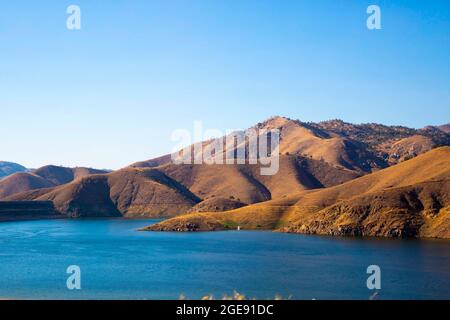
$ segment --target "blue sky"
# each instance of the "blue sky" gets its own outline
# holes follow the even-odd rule
[[[304,1],[230,0],[138,1],[134,0],[84,1],[17,0],[0,3],[0,133],[3,138],[0,159],[18,162],[32,168],[47,164],[88,166],[114,169],[171,151],[174,142],[170,141],[171,132],[178,128],[192,129],[194,120],[202,120],[206,128],[231,129],[245,128],[276,114],[307,121],[319,121],[334,118],[356,123],[373,122],[419,127],[450,122],[450,1],[405,0],[373,1],[336,0]],[[371,4],[379,4],[382,14],[382,30],[369,31],[366,27],[366,7]],[[71,4],[79,5],[82,13],[82,31],[66,30],[66,8]]]

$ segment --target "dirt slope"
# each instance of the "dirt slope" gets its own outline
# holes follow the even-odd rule
[[[42,201],[49,200],[53,201],[57,210],[70,217],[99,217],[108,216],[143,217],[168,217],[183,213],[198,203],[200,199],[183,186],[160,171],[155,169],[125,169],[108,174],[92,175],[78,179],[70,183],[54,188],[30,191],[14,195],[5,199],[14,201],[25,200],[37,200]]]
[[[442,147],[381,171],[352,180],[341,185],[319,190],[304,191],[291,196],[222,213],[211,213],[193,214],[171,219],[149,228],[149,230],[216,230],[239,225],[244,228],[256,228],[277,229],[288,232],[346,235],[439,237],[450,238],[449,196],[450,164],[450,147]]]
[[[82,167],[70,168],[48,165],[50,166],[45,166],[30,172],[21,173],[17,173],[0,180],[0,199],[3,199],[14,194],[21,193],[27,191],[43,188],[47,188],[65,184],[79,178],[93,174],[106,173],[105,171]]]

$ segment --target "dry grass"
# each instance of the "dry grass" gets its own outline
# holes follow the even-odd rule
[[[225,294],[219,298],[218,299],[213,295],[212,294],[201,297],[200,300],[233,300],[237,301],[252,300],[256,300],[256,298],[252,298],[248,297],[244,294],[238,292],[235,289],[231,295]],[[292,296],[285,298],[282,296],[278,294],[277,293],[274,297],[269,299],[270,300],[291,300]],[[179,300],[187,300],[188,298],[183,294],[179,295]]]
[[[277,229],[288,232],[292,232],[349,235],[399,236],[450,237],[450,222],[448,212],[450,201],[450,147],[442,147],[431,151],[419,157],[369,175],[353,180],[341,185],[321,190],[304,191],[288,197],[257,204],[226,212],[194,214],[174,218],[148,228],[150,230],[175,230],[179,231],[214,230],[225,230],[227,225],[239,226],[243,229]]]

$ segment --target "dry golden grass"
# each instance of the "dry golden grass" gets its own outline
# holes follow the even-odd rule
[[[186,229],[231,228],[239,226],[253,229],[298,227],[301,221],[314,221],[317,212],[344,200],[389,188],[397,188],[448,176],[448,149],[437,149],[415,159],[407,161],[391,168],[354,180],[362,175],[387,166],[375,151],[386,141],[390,151],[405,154],[409,152],[420,153],[428,150],[433,144],[432,138],[423,136],[417,130],[376,125],[357,126],[333,120],[325,126],[308,124],[281,117],[275,117],[255,126],[259,129],[281,129],[279,172],[272,176],[261,176],[259,165],[210,165],[206,164],[190,165],[174,165],[169,155],[138,163],[117,172],[87,176],[93,172],[80,168],[74,169],[46,167],[40,169],[40,179],[36,175],[11,183],[3,184],[4,180],[0,181],[0,197],[4,196],[8,200],[52,200],[61,212],[73,216],[89,216],[123,215],[129,217],[170,217],[196,211],[220,211],[216,214],[204,216],[189,215],[181,217],[175,228],[183,230],[183,223],[189,223],[189,219],[194,219],[198,225],[189,225]],[[48,188],[21,193],[34,188]],[[252,206],[235,209],[243,204]],[[208,145],[212,141],[203,141],[202,145]],[[61,186],[55,186],[69,181],[73,181]],[[385,134],[379,135],[381,128]]]
[[[148,228],[150,230],[207,230],[212,226],[216,230],[239,226],[244,229],[278,229],[282,231],[327,234],[352,235],[398,236],[450,237],[450,225],[448,210],[450,203],[449,189],[450,173],[450,147],[442,147],[410,160],[397,165],[334,187],[318,190],[305,191],[286,197],[225,212],[194,214],[174,218]]]
[[[0,199],[4,199],[15,194],[38,189],[54,187],[68,183],[76,179],[94,174],[105,173],[105,171],[81,167],[73,168],[69,168],[49,165],[42,167],[31,172],[23,172],[14,174],[5,178],[0,181]]]

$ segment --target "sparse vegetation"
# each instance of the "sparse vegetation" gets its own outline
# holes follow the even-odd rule
[[[93,216],[160,217],[181,217],[161,224],[157,228],[180,231],[215,230],[235,228],[239,225],[246,229],[283,229],[287,231],[332,233],[347,232],[352,227],[340,225],[339,215],[320,219],[316,216],[326,208],[350,197],[366,196],[371,192],[377,192],[383,183],[374,172],[391,172],[383,180],[390,181],[394,175],[402,178],[389,183],[394,189],[409,181],[411,185],[431,179],[431,169],[425,172],[419,181],[409,179],[423,171],[424,163],[412,173],[404,173],[401,168],[432,152],[440,157],[450,157],[433,147],[441,143],[449,145],[448,133],[436,127],[429,127],[419,130],[396,126],[387,126],[376,124],[353,125],[339,120],[308,124],[282,117],[273,117],[258,125],[265,129],[278,128],[283,132],[280,144],[279,170],[275,175],[263,176],[258,165],[244,164],[239,165],[173,164],[169,155],[137,163],[118,171],[108,173],[66,168],[42,168],[31,173],[25,173],[24,179],[20,180],[21,174],[0,180],[0,198],[7,200],[51,200],[59,212],[68,217]],[[375,180],[369,189],[365,184],[358,185],[359,181],[371,181]],[[350,201],[345,208],[340,208],[341,215],[353,205]],[[329,219],[334,223],[320,227],[320,223]],[[356,225],[367,223],[362,218],[354,220]],[[412,155],[418,155],[414,159],[401,163]],[[430,164],[443,159],[429,159]]]
[[[251,300],[256,300],[256,298],[247,297],[246,295],[238,292],[235,289],[231,295],[225,294],[218,298],[218,299],[213,295],[212,294],[206,295],[200,298],[200,300],[234,300],[238,301]],[[268,300],[291,300],[293,296],[289,296],[285,298],[277,293],[273,298],[268,297]],[[179,300],[186,300],[187,298],[185,294],[181,294],[179,297]]]
[[[237,228],[239,224],[236,222],[229,220],[228,221],[224,221],[222,224],[225,229],[235,229]]]
[[[330,188],[299,192],[290,196],[225,212],[215,213],[204,213],[200,216],[194,214],[188,217],[171,219],[150,227],[149,230],[173,230],[174,225],[186,225],[195,218],[205,222],[201,230],[228,230],[239,225],[249,229],[273,229],[286,232],[348,236],[422,237],[450,238],[450,194],[450,147],[442,147],[434,150],[392,167],[347,182]]]

